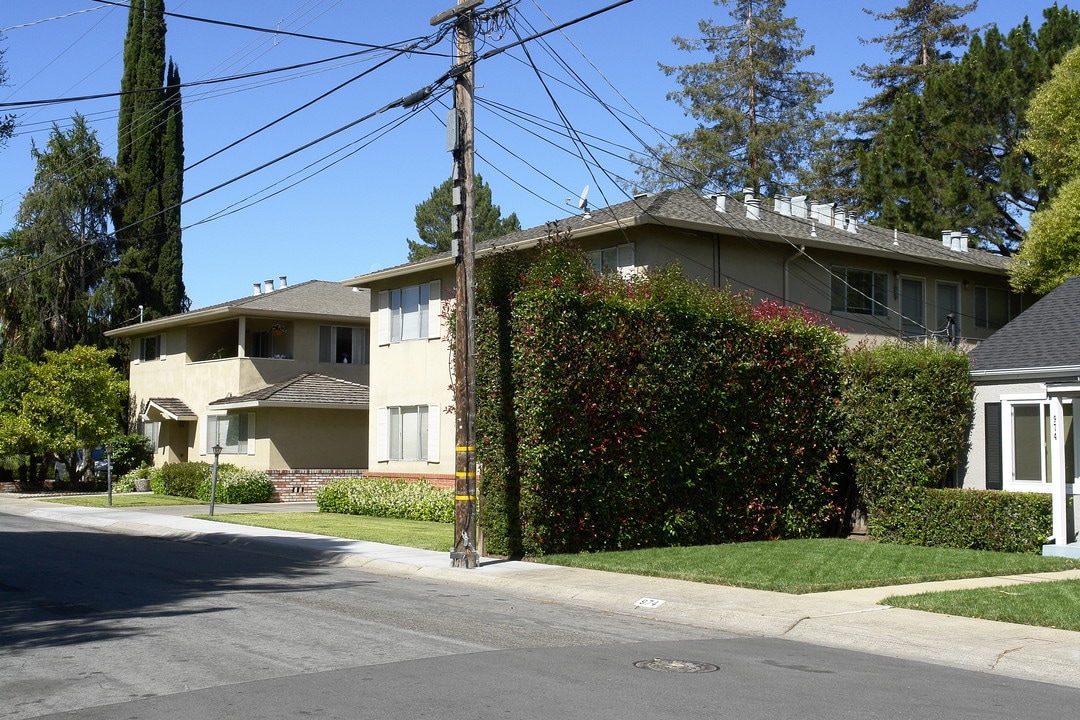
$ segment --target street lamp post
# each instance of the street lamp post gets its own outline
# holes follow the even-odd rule
[[[210,503],[209,513],[212,517],[214,513],[216,494],[216,488],[218,477],[218,472],[219,458],[222,448],[219,444],[215,444],[212,449],[214,456],[214,460],[212,468],[212,481]]]
[[[104,447],[106,458],[107,482],[107,488],[108,506],[112,507],[112,487],[111,464],[111,451],[112,449],[111,444],[106,444]]]

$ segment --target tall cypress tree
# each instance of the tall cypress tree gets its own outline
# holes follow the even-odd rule
[[[125,44],[119,120],[117,168],[119,182],[113,219],[119,246],[119,261],[113,277],[117,323],[134,316],[142,305],[145,316],[152,318],[182,312],[188,305],[182,275],[182,243],[180,227],[180,203],[182,199],[183,145],[179,70],[170,62],[166,79],[164,0],[133,0],[130,6],[128,28]]]

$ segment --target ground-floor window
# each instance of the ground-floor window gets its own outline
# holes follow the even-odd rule
[[[441,420],[438,405],[410,405],[379,408],[377,422],[378,461],[392,460],[438,462],[439,424]]]
[[[1052,482],[1054,466],[1053,439],[1054,430],[1050,402],[1046,400],[1014,400],[1003,402],[1002,449],[1006,454],[1005,463],[1006,479],[1014,490],[1040,490]],[[1063,425],[1061,431],[1065,444],[1065,482],[1073,482],[1076,475],[1077,460],[1076,453],[1077,445],[1075,436],[1078,428],[1073,421],[1073,403],[1067,400],[1063,405]]]
[[[221,454],[251,454],[254,450],[254,441],[251,435],[253,423],[250,412],[226,415],[207,415],[205,447],[207,453],[212,453],[212,448],[216,445],[221,445]]]

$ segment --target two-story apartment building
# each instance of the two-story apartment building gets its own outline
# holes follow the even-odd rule
[[[359,473],[368,465],[369,293],[334,282],[314,281],[288,286],[283,276],[277,289],[272,281],[257,284],[249,297],[112,330],[105,334],[130,340],[130,392],[140,427],[151,439],[156,464],[213,459],[213,447],[221,447],[220,461],[269,472],[282,499],[311,499],[311,490],[327,477]]]
[[[687,190],[672,190],[585,212],[560,223],[586,251],[598,271],[636,272],[678,263],[684,275],[713,285],[807,307],[824,315],[853,339],[954,337],[969,347],[1001,327],[1033,300],[1010,292],[1004,257],[970,247],[961,233],[943,230],[941,238],[926,238],[861,224],[830,204],[807,204],[805,197],[767,199],[702,194]],[[451,354],[442,321],[454,295],[454,257],[444,254],[348,279],[346,285],[370,290],[372,302],[371,405],[373,416],[367,475],[419,477],[450,486],[454,473],[454,429]],[[477,246],[477,258],[498,250],[529,251],[550,234],[547,226],[537,226]]]

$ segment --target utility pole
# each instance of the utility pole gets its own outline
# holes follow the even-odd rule
[[[478,562],[477,541],[477,500],[475,408],[475,286],[474,263],[474,45],[475,24],[473,11],[484,0],[459,0],[456,6],[432,18],[431,25],[436,26],[452,18],[456,20],[456,63],[449,73],[454,79],[454,103],[447,120],[448,145],[453,154],[453,253],[455,257],[456,311],[454,361],[455,385],[455,541],[451,556],[452,567],[475,568]]]

